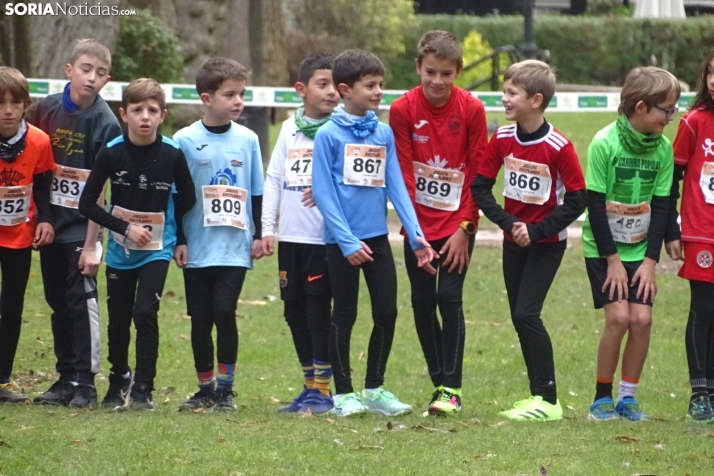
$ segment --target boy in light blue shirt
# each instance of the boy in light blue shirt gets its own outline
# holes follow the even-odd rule
[[[423,236],[401,175],[391,129],[378,121],[375,113],[381,101],[384,70],[383,64],[375,55],[361,50],[348,50],[336,57],[333,69],[333,80],[345,104],[336,108],[331,118],[317,133],[313,152],[313,198],[324,218],[328,265],[334,304],[329,339],[329,351],[336,391],[334,399],[334,413],[341,417],[369,411],[389,416],[411,413],[412,407],[399,401],[394,395],[383,388],[385,370],[393,339],[397,314],[396,296],[397,278],[387,228],[387,197],[392,202],[418,259],[418,265],[433,274],[432,260],[437,256]],[[364,272],[372,303],[373,329],[370,339],[365,390],[355,394],[351,383],[349,358],[351,330],[356,320],[360,269]]]
[[[191,338],[198,381],[199,391],[182,404],[180,410],[192,411],[201,408],[213,408],[220,411],[235,411],[233,384],[238,350],[238,336],[235,314],[246,271],[253,268],[252,259],[261,257],[260,228],[264,180],[258,139],[255,133],[233,122],[242,113],[248,70],[237,62],[223,58],[211,58],[202,65],[197,74],[196,87],[205,108],[204,118],[177,132],[174,138],[185,155],[195,184],[197,205],[183,217],[182,225],[186,238],[186,246],[177,246],[174,256],[175,261],[184,271],[187,312],[191,317]],[[214,376],[214,348],[211,332],[216,325],[218,372]]]

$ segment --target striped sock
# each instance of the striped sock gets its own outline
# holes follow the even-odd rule
[[[314,386],[314,375],[315,367],[311,361],[306,363],[301,363],[304,375],[305,383],[305,388],[312,389]]]
[[[316,360],[314,362],[314,388],[320,391],[320,393],[326,396],[330,396],[330,382],[332,375],[331,366],[329,362],[323,362]]]
[[[200,388],[208,388],[213,389],[215,385],[214,371],[215,370],[211,369],[204,372],[197,372],[198,384]]]
[[[225,389],[232,389],[233,384],[236,365],[235,363],[231,364],[224,364],[218,363],[217,383],[217,387]]]
[[[634,397],[637,389],[639,379],[629,377],[622,375],[620,383],[618,395],[617,402],[618,403],[627,397]]]
[[[709,397],[707,386],[707,382],[706,378],[701,378],[697,379],[691,379],[690,381],[692,392],[690,400],[691,401],[695,400],[700,397]]]

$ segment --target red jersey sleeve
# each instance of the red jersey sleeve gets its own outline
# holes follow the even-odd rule
[[[693,118],[687,116],[686,114],[680,121],[675,139],[673,144],[674,160],[676,164],[684,166],[688,165],[690,158],[694,155],[696,148],[696,134],[690,122]]]
[[[412,203],[415,203],[415,196],[416,186],[413,169],[412,146],[410,128],[411,123],[408,117],[408,101],[406,96],[403,96],[396,101],[391,105],[389,113],[389,124],[392,129],[395,141],[397,157],[405,184]]]
[[[497,137],[497,133],[494,133],[486,148],[483,158],[478,166],[478,174],[495,180],[503,164],[503,159],[499,153],[499,146]]]
[[[484,157],[488,143],[488,137],[485,110],[481,101],[475,99],[468,102],[469,106],[467,114],[467,123],[468,145],[467,155],[466,159],[470,165],[469,169],[469,173],[465,178],[464,188],[467,192],[462,194],[460,209],[461,215],[460,220],[478,223],[479,215],[479,209],[470,192],[470,187],[478,172],[478,168]]]
[[[567,142],[569,143],[561,149],[558,156],[557,167],[558,173],[565,187],[566,192],[570,192],[579,191],[585,189],[585,183],[583,174],[578,157],[571,142]]]

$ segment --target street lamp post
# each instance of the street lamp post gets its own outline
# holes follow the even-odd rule
[[[533,38],[533,13],[535,0],[524,0],[524,43],[522,47],[523,55],[525,59],[535,59],[537,48]]]

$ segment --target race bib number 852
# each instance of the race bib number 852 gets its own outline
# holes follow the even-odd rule
[[[14,226],[28,221],[28,215],[32,191],[32,185],[20,186],[0,187],[0,226]]]

